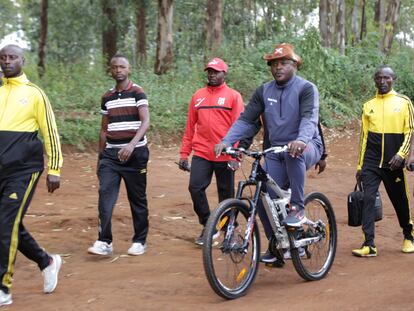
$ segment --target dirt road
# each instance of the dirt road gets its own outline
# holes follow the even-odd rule
[[[57,289],[52,295],[42,294],[42,278],[35,265],[19,254],[17,259],[13,288],[13,305],[2,310],[78,310],[290,310],[414,310],[412,287],[414,275],[414,254],[408,255],[401,252],[402,236],[394,211],[382,189],[384,208],[384,219],[377,224],[377,246],[380,255],[376,258],[356,258],[351,255],[351,249],[362,244],[362,235],[360,229],[347,227],[346,208],[346,197],[354,185],[354,181],[358,134],[354,130],[343,134],[327,133],[329,152],[327,171],[320,175],[310,171],[307,183],[307,191],[317,190],[325,193],[333,204],[337,218],[339,234],[336,260],[327,278],[317,282],[305,282],[296,273],[290,261],[283,269],[272,269],[261,266],[254,285],[245,297],[232,301],[226,301],[220,298],[211,290],[204,274],[200,249],[192,242],[201,229],[193,212],[187,187],[189,175],[178,170],[173,162],[177,160],[178,149],[151,145],[151,156],[148,193],[150,210],[150,231],[148,239],[148,251],[144,256],[132,257],[125,255],[130,243],[132,228],[129,207],[123,189],[113,216],[114,254],[111,258],[99,258],[87,254],[86,249],[97,239],[97,179],[95,174],[96,158],[94,154],[66,153],[61,188],[53,196],[46,193],[43,176],[28,214],[25,218],[25,224],[41,245],[51,252],[60,253],[64,260]],[[214,186],[209,191],[211,207],[216,204]],[[414,180],[409,176],[410,190]],[[262,252],[266,245],[262,239]]]

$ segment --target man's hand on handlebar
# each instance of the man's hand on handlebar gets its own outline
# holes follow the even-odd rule
[[[219,143],[214,146],[214,151],[216,158],[220,156],[223,151],[224,150],[228,147],[227,145],[223,143]]]
[[[299,157],[304,151],[306,147],[306,143],[303,142],[299,140],[295,140],[288,143],[289,152],[290,156],[294,157],[295,158]]]

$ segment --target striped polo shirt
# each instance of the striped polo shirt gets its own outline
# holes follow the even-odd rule
[[[134,137],[141,124],[138,110],[140,106],[148,106],[148,100],[143,90],[139,85],[135,84],[130,81],[126,89],[121,91],[116,90],[116,88],[112,88],[103,95],[101,105],[101,114],[108,116],[108,123],[106,148],[124,148]],[[146,134],[145,136],[139,141],[135,147],[145,146],[147,142]]]

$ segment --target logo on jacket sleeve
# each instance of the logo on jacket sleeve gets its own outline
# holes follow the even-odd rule
[[[220,104],[220,106],[225,104],[225,98],[223,97],[219,97],[218,102],[217,102],[219,106]]]
[[[200,98],[196,99],[196,105],[195,103],[194,107],[198,107],[205,99],[206,98]]]

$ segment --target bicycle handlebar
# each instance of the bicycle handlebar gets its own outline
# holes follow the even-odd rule
[[[237,156],[241,154],[244,154],[251,157],[260,157],[266,154],[271,153],[280,153],[285,152],[289,149],[287,145],[283,146],[280,146],[272,147],[262,151],[250,151],[243,148],[240,148],[228,147],[224,150],[221,152],[233,156]]]

